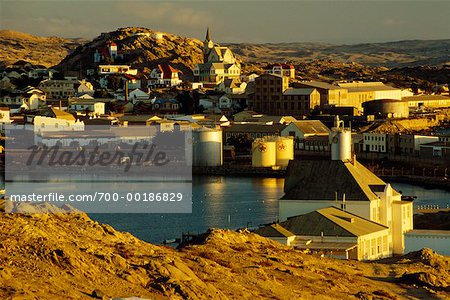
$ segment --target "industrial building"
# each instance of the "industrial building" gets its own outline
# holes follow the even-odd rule
[[[395,99],[378,99],[380,100],[375,100],[362,103],[362,106],[364,111],[364,115],[374,115],[377,119],[398,118],[409,118],[409,108],[407,102]]]
[[[192,153],[193,157],[192,164],[194,166],[221,166],[223,163],[223,155],[222,132],[220,129],[216,129],[206,128],[203,127],[192,131]]]
[[[288,165],[289,161],[294,159],[294,142],[293,137],[286,137],[272,136],[257,139],[253,141],[252,146],[252,167],[263,167],[278,168],[285,169]]]
[[[313,139],[316,137],[324,137],[325,144],[328,144],[328,137],[330,132],[329,128],[324,125],[321,121],[317,120],[300,120],[292,122],[285,128],[281,132],[281,136],[290,136],[294,138],[295,148],[298,149],[305,149],[305,142],[307,143],[309,139]]]
[[[403,96],[402,101],[407,102],[409,108],[414,109],[419,109],[424,107],[429,108],[445,108],[450,107],[450,97],[442,95],[416,95],[418,96],[414,96],[404,97]]]
[[[323,208],[301,215],[288,218],[286,221],[268,226],[254,232],[258,234],[293,247],[296,249],[308,250],[312,252],[325,252],[328,256],[336,258],[360,260],[371,260],[392,256],[392,250],[389,246],[389,228],[385,226],[340,209],[336,207],[331,206]]]
[[[389,227],[388,248],[387,253],[402,254],[405,248],[404,241],[404,233],[412,229],[412,201],[402,201],[401,195],[388,184],[383,181],[357,161],[352,151],[351,132],[337,118],[330,134],[331,150],[331,160],[295,160],[290,162],[287,171],[284,190],[285,194],[279,201],[279,220],[284,221],[291,217],[307,214],[316,210],[332,206],[337,207],[349,213],[376,223],[380,225]]]
[[[289,88],[289,77],[271,74],[263,74],[254,80],[254,93],[249,96],[248,103],[249,108],[266,114],[283,115],[306,116],[315,108],[320,106],[320,93],[314,88],[309,87],[305,88]]]

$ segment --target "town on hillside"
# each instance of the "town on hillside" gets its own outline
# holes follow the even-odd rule
[[[278,220],[255,229],[258,234],[294,248],[344,259],[373,260],[414,251],[432,243],[436,250],[448,254],[449,231],[418,229],[413,226],[413,214],[420,211],[433,210],[448,210],[448,207],[420,207],[414,204],[414,195],[404,195],[387,183],[395,180],[448,189],[450,185],[450,98],[448,84],[437,84],[425,90],[412,83],[403,86],[382,80],[370,81],[361,79],[358,74],[350,74],[339,80],[327,81],[306,79],[301,76],[296,65],[287,61],[272,62],[254,70],[228,47],[215,43],[213,31],[208,28],[202,45],[185,39],[180,43],[197,49],[198,61],[182,64],[188,54],[184,54],[171,61],[140,57],[141,64],[131,64],[129,47],[122,46],[132,40],[153,45],[172,42],[175,38],[167,33],[136,29],[118,37],[105,32],[98,38],[76,49],[63,60],[64,64],[48,68],[21,60],[0,69],[0,121],[2,132],[1,153],[9,153],[4,141],[6,128],[30,126],[41,145],[74,147],[58,140],[63,136],[77,136],[79,148],[101,144],[97,137],[81,133],[90,125],[102,125],[114,127],[154,126],[166,134],[192,130],[193,148],[192,170],[194,174],[262,176],[285,177],[284,195],[279,201]],[[140,140],[140,136],[129,136],[129,140]],[[185,53],[181,46],[177,53]]]

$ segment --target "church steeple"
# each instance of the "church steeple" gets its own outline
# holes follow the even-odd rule
[[[204,61],[205,63],[208,61],[208,57],[212,48],[214,48],[214,44],[211,39],[210,36],[209,27],[207,27],[206,35],[205,40],[203,43],[204,48],[203,46]]]
[[[206,41],[210,41],[211,39],[210,38],[209,27],[207,27],[206,35],[205,40]]]

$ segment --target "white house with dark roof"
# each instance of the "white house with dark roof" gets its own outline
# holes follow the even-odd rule
[[[264,227],[254,232],[260,235],[269,238],[297,249],[308,250],[314,253],[321,253],[331,257],[347,259],[364,260],[371,260],[392,256],[392,248],[390,248],[390,231],[388,227],[353,214],[331,205],[330,207],[321,208],[305,214],[291,217],[283,222]]]
[[[388,227],[390,232],[389,249],[396,254],[401,254],[404,250],[404,233],[413,228],[413,212],[412,201],[402,201],[401,194],[392,188],[390,184],[386,183],[357,161],[352,152],[351,143],[351,132],[340,125],[338,120],[330,134],[331,154],[331,160],[303,160],[291,161],[288,166],[284,189],[285,194],[279,201],[279,220],[283,221],[290,217],[305,214],[325,207],[334,206],[361,217]]]

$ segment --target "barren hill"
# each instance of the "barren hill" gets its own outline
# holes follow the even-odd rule
[[[50,67],[57,64],[84,41],[83,39],[66,39],[58,37],[44,37],[34,36],[29,34],[11,30],[0,30],[0,65],[8,65],[20,60],[24,60],[36,65],[42,65],[46,67]]]
[[[273,62],[288,61],[294,64],[298,64],[312,62],[318,60],[328,60],[339,63],[357,63],[370,66],[401,67],[425,65],[441,65],[450,63],[450,39],[444,40],[409,40],[393,42],[377,43],[370,43],[347,45],[337,45],[322,43],[277,43],[257,44],[241,43],[227,45],[245,61],[250,62]]]
[[[148,244],[127,233],[118,232],[110,226],[94,222],[86,214],[37,214],[25,215],[0,213],[0,299],[89,299],[105,297],[141,297],[147,299],[349,299],[410,299],[425,298],[442,299],[450,297],[449,258],[438,255],[428,249],[402,257],[369,263],[337,260],[308,255],[251,233],[220,230],[212,230],[204,234],[197,242],[177,250],[172,248]]]
[[[93,59],[96,49],[103,47],[109,42],[115,42],[124,56],[124,60],[115,63],[122,63],[131,65],[133,67],[149,71],[158,64],[163,63],[169,63],[183,72],[184,78],[192,76],[192,70],[197,63],[201,62],[203,58],[202,43],[197,39],[181,37],[173,34],[164,33],[162,39],[158,39],[153,36],[154,31],[146,28],[133,27],[123,28],[107,33],[103,33],[92,41],[84,45],[68,56],[57,66],[64,71],[75,71],[84,70],[95,67]]]

